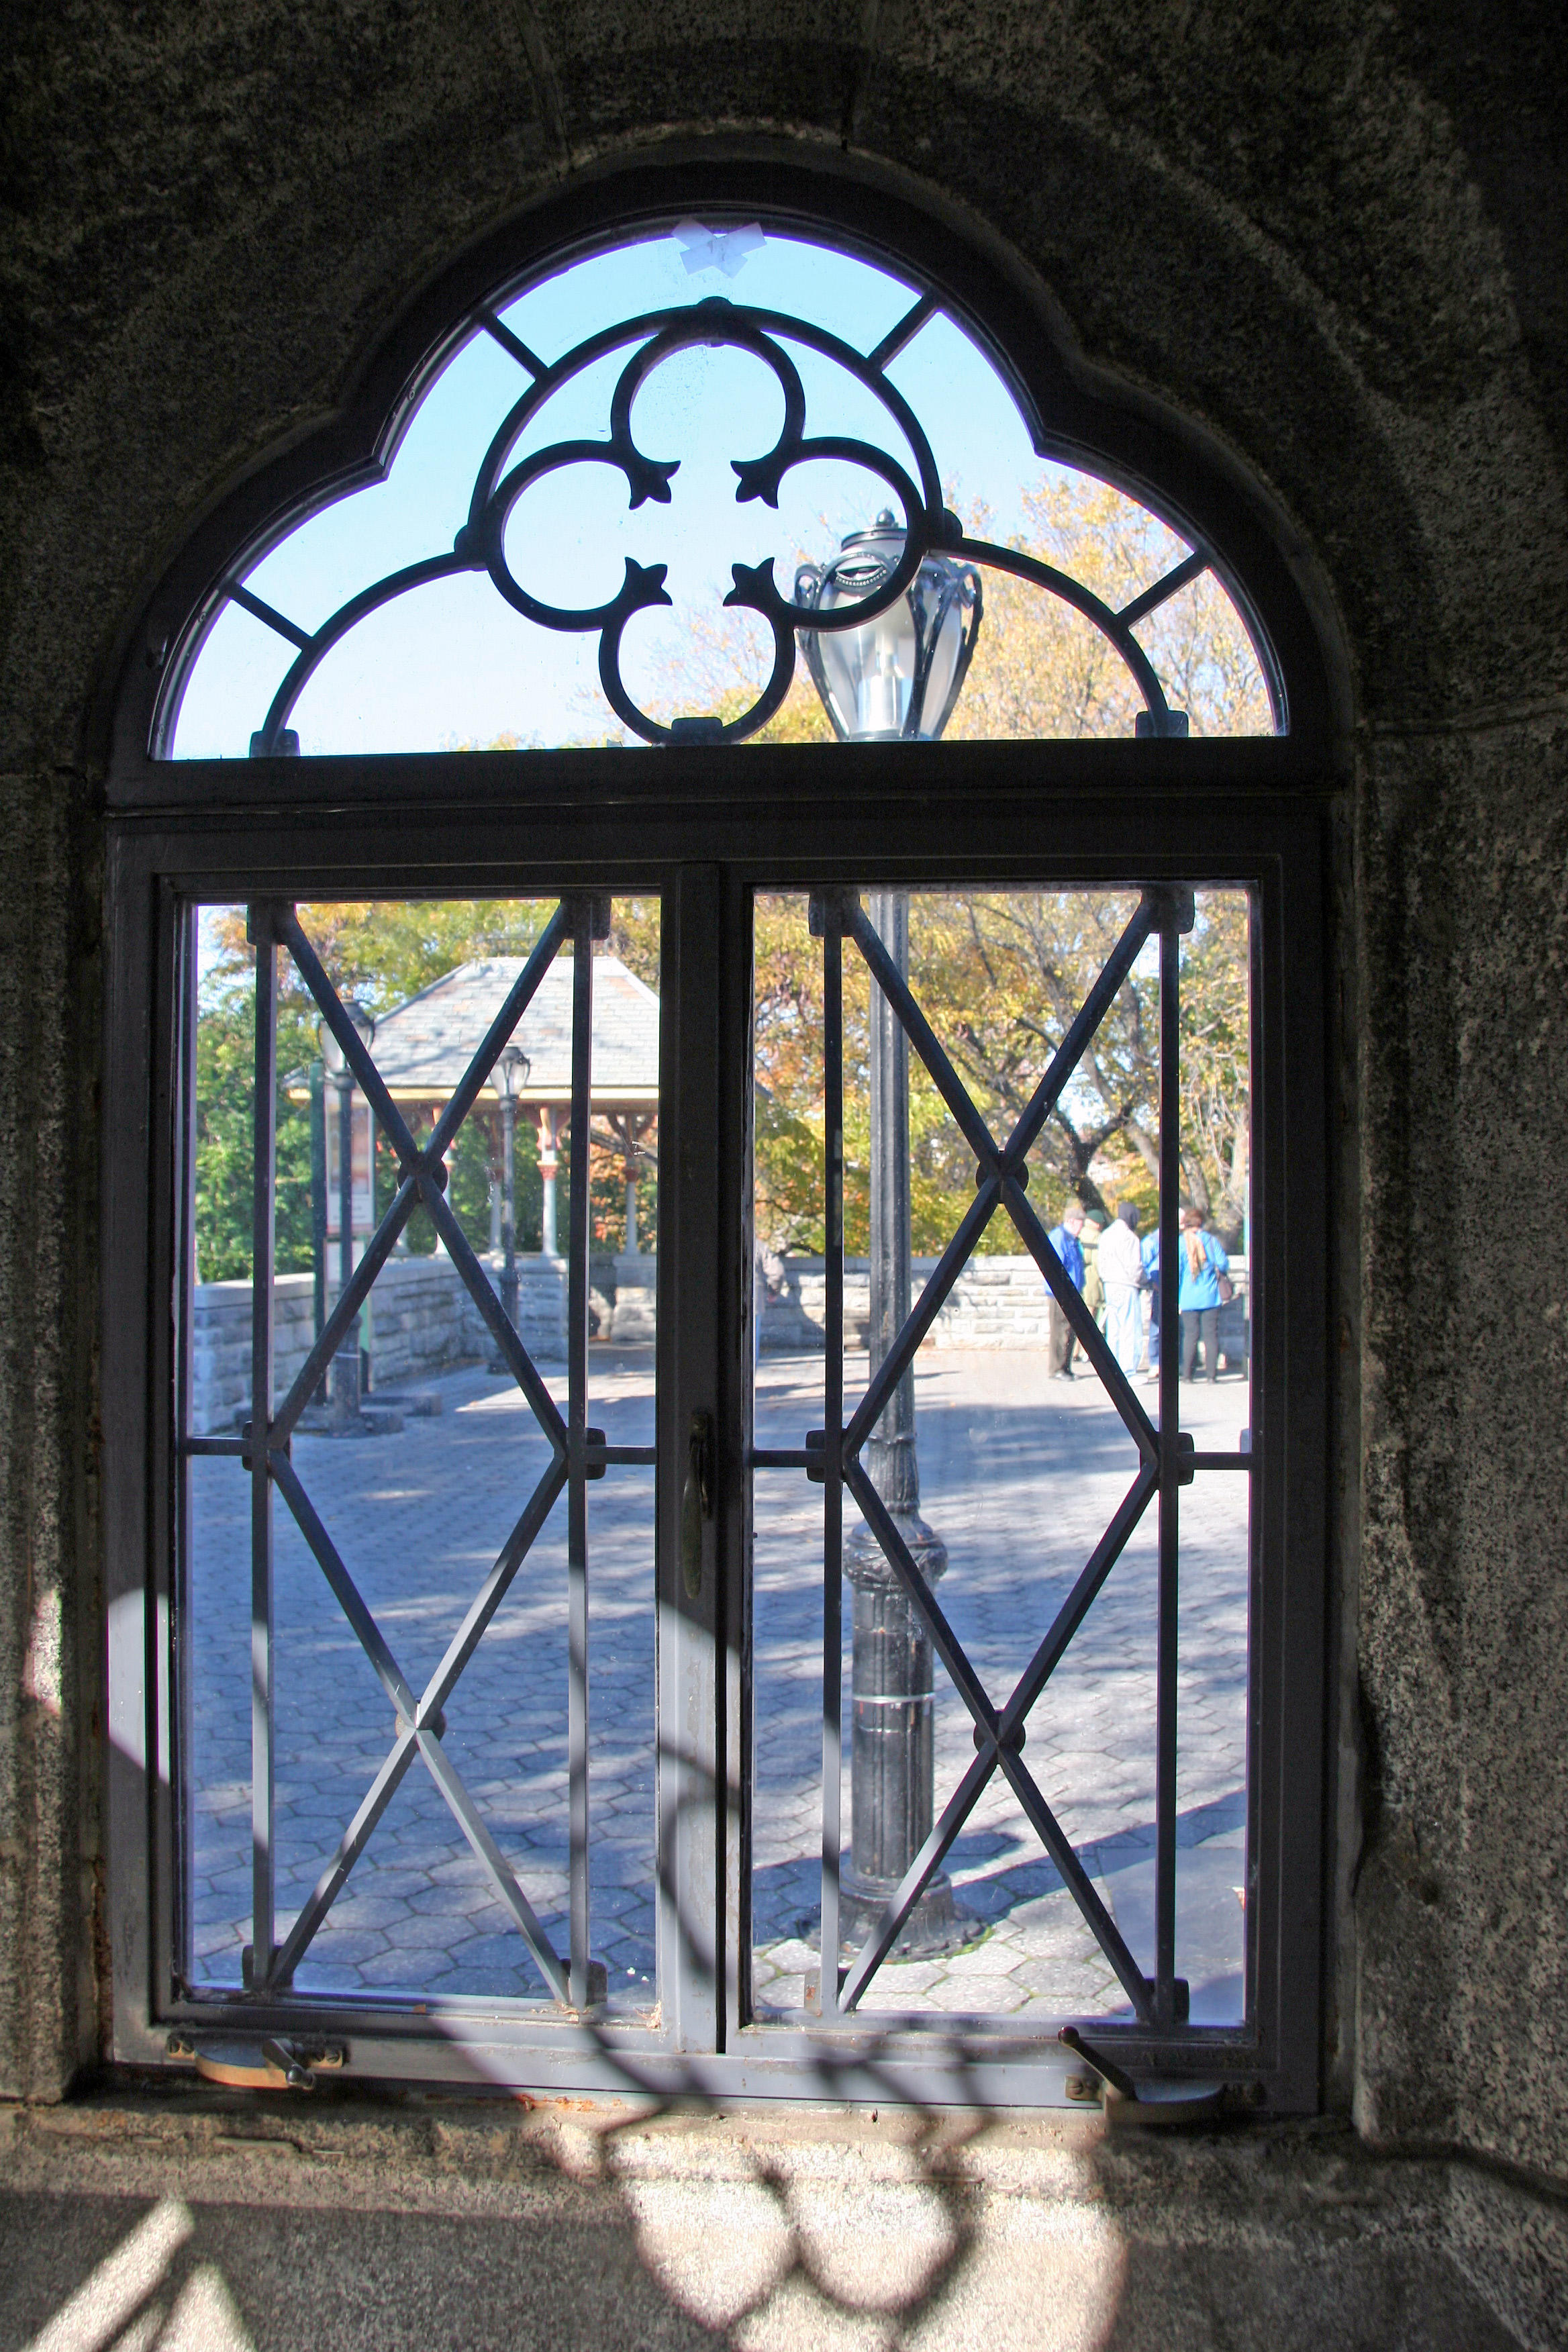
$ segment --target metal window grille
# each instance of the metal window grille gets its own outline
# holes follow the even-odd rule
[[[1255,1473],[1258,1451],[1198,1451],[1179,1426],[1180,1334],[1177,1211],[1180,1195],[1179,939],[1194,923],[1191,888],[1149,888],[1009,1135],[998,1143],[854,891],[821,891],[811,899],[812,932],[823,940],[826,1098],[826,1428],[800,1450],[758,1449],[756,1467],[798,1469],[825,1481],[821,1950],[839,1951],[842,1846],[842,1571],[845,1495],[857,1504],[923,1623],[973,1725],[976,1755],[847,1970],[823,1966],[820,1998],[825,2021],[854,2011],[993,1775],[1002,1772],[1144,2026],[1166,2032],[1185,2021],[1187,1985],[1175,1975],[1179,1492],[1200,1472]],[[1131,1485],[1005,1705],[995,1707],[864,1464],[862,1452],[998,1210],[1010,1218],[1138,1448],[1139,1466]],[[1160,952],[1160,1426],[1152,1422],[1026,1198],[1027,1157],[1145,944],[1153,938]],[[1146,1510],[1158,1508],[1155,1977],[1145,1978],[1022,1756],[1026,1722]],[[858,950],[976,1160],[976,1195],[847,1423],[843,1420],[845,1340],[843,959],[846,944]]]
[[[183,667],[248,550],[342,475],[342,435],[254,481],[190,543],[149,605],[119,700],[111,775],[103,1377],[110,1873],[116,2056],[153,2064],[215,2031],[266,2038],[335,2038],[348,2072],[560,2090],[881,2099],[1059,2100],[1065,2054],[998,2034],[984,2020],[921,2032],[877,2018],[869,2000],[901,1916],[936,1868],[983,1784],[1000,1775],[1039,1834],[1125,1990],[1133,2021],[1105,2038],[1139,2079],[1213,2077],[1288,2109],[1316,2100],[1325,1647],[1324,799],[1332,788],[1331,701],[1306,609],[1248,500],[1109,395],[1081,393],[1041,364],[1029,394],[1050,415],[1054,446],[1094,446],[1127,478],[1182,481],[1201,548],[1224,547],[1289,690],[1291,735],[1204,745],[1155,730],[1152,740],[731,750],[677,739],[657,755],[657,773],[613,751],[171,763],[163,755]],[[869,967],[981,1171],[976,1196],[875,1385],[846,1421],[841,1226],[831,1242],[825,1446],[780,1455],[825,1476],[825,1591],[831,1618],[847,1496],[864,1514],[973,1718],[975,1757],[894,1901],[845,1971],[826,1968],[816,2022],[754,2018],[747,1988],[750,1748],[748,1148],[752,894],[784,887],[816,891],[827,1003],[830,1186],[841,1172],[842,1071],[836,1064],[845,945]],[[1164,1106],[1185,895],[1195,880],[1254,891],[1258,1423],[1252,1457],[1182,1449],[1170,1389],[1173,1248],[1164,1248],[1161,1414],[1156,1429],[1084,1322],[1019,1180],[1031,1126],[1047,1117],[1129,959],[1157,940]],[[552,1400],[468,1248],[441,1188],[440,1162],[549,953],[570,939],[578,990],[573,1099],[586,1082],[595,904],[614,890],[658,890],[667,909],[662,992],[658,1436],[654,1449],[604,1446],[587,1425],[586,1186],[573,1183],[568,1406]],[[999,1706],[980,1684],[918,1566],[904,1554],[863,1465],[874,1418],[988,1220],[1005,1215],[1071,1322],[1138,1448],[1137,1472],[1059,1615]],[[416,1688],[340,1559],[290,1459],[289,1433],[416,1201],[442,1237],[550,1447],[550,1462],[435,1675]],[[1140,911],[1062,1044],[1024,1121],[1000,1139],[975,1108],[850,886],[858,877],[1134,886]],[[1249,1481],[1257,1536],[1250,1694],[1247,2021],[1233,2032],[1184,2023],[1172,1927],[1177,1529],[1185,1481],[1212,1473]],[[594,2016],[587,1891],[586,1482],[621,1460],[658,1459],[659,2017],[626,2027]],[[252,1480],[253,1958],[243,1990],[198,1999],[182,1978],[177,1934],[182,1710],[189,1706],[177,1563],[183,1540],[181,1452],[227,1451]],[[1158,1935],[1147,1979],[1084,1883],[1016,1738],[1136,1520],[1152,1513],[1159,1530]],[[292,912],[293,897],[561,893],[561,907],[440,1133],[416,1145]],[[189,1438],[187,1351],[180,1329],[190,1276],[191,908],[203,901],[247,903],[258,946],[256,1283],[249,1432],[244,1438]],[[304,1996],[290,1984],[402,1776],[427,1771],[508,1908],[552,1998],[434,2014],[435,2005]],[[552,1947],[443,1747],[443,1715],[543,1516],[564,1491],[570,1503],[573,1780],[568,1948]],[[287,950],[330,1027],[399,1163],[395,1199],[308,1363],[280,1400],[272,1382],[269,1192],[273,950]],[[279,1931],[268,1787],[273,1740],[271,1559],[278,1496],[289,1511],[394,1709],[382,1768],[294,1924]],[[922,252],[933,282],[961,287],[1005,344],[1017,297],[980,256],[856,194],[856,217]],[[823,1653],[824,1952],[841,1854],[837,1625]],[[423,311],[390,348],[353,423],[367,453],[434,343]],[[467,262],[445,317],[478,319],[519,264],[515,244]],[[913,545],[937,544],[940,498],[923,478],[906,513]],[[721,177],[725,203],[772,202],[777,181]],[[583,216],[540,216],[539,261]],[[279,751],[289,711],[279,703],[258,730]],[[721,322],[731,341],[769,335],[768,321]],[[627,612],[575,618],[617,639]]]
[[[251,1416],[243,1437],[181,1436],[184,1455],[238,1455],[251,1476],[252,1941],[246,1957],[247,1984],[258,1994],[285,1990],[405,1775],[417,1760],[427,1769],[557,2000],[578,2011],[590,2006],[587,1483],[616,1464],[653,1465],[652,1447],[612,1446],[586,1424],[590,1187],[587,1180],[594,940],[607,933],[608,904],[582,895],[559,905],[426,1144],[417,1145],[289,904],[259,901],[250,908],[248,935],[257,950]],[[417,1204],[422,1202],[551,1449],[551,1459],[434,1674],[421,1693],[413,1690],[293,1465],[290,1439]],[[446,1156],[551,963],[566,944],[573,949],[567,1412],[563,1419],[447,1200]],[[442,1743],[446,1707],[562,1491],[568,1496],[569,1634],[570,1953],[558,1955]],[[276,1097],[276,955],[289,953],[400,1164],[396,1192],[281,1402],[273,1395],[273,1224]],[[393,1706],[395,1734],[385,1759],[287,1934],[277,1935],[274,1819],[274,1493],[281,1495]]]

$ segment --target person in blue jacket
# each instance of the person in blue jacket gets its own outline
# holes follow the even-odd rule
[[[1196,1354],[1200,1337],[1203,1344],[1205,1377],[1210,1383],[1218,1379],[1217,1320],[1221,1302],[1220,1277],[1226,1276],[1228,1296],[1228,1256],[1216,1238],[1204,1229],[1203,1213],[1194,1205],[1181,1212],[1181,1253],[1179,1304],[1182,1328],[1182,1378],[1189,1381],[1195,1379]]]
[[[1086,1214],[1078,1202],[1068,1203],[1060,1223],[1047,1236],[1077,1291],[1083,1293],[1086,1267],[1080,1239]],[[1068,1320],[1053,1294],[1050,1299],[1048,1350],[1051,1378],[1073,1379],[1072,1361],[1077,1341]]]

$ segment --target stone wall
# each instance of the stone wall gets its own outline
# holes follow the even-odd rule
[[[975,1256],[966,1265],[937,1316],[925,1345],[940,1350],[1045,1347],[1048,1332],[1048,1295],[1038,1269],[1028,1256]],[[826,1278],[824,1260],[814,1257],[789,1257],[780,1260],[763,1303],[760,1344],[764,1353],[821,1348],[826,1333]],[[1220,1349],[1234,1364],[1247,1356],[1248,1343],[1246,1258],[1231,1259],[1237,1297],[1221,1313]],[[846,1334],[851,1348],[864,1348],[869,1314],[868,1260],[847,1257],[845,1273]],[[912,1262],[912,1291],[917,1299],[938,1262],[935,1257],[917,1256]]]
[[[445,1254],[391,1260],[377,1277],[372,1292],[369,1345],[374,1391],[391,1390],[488,1357],[494,1344],[478,1307],[452,1261]],[[232,1281],[195,1286],[193,1318],[193,1426],[199,1434],[229,1429],[243,1413],[249,1397],[251,1285]],[[565,1261],[519,1258],[519,1334],[538,1361],[555,1362],[565,1355]],[[275,1393],[282,1397],[306,1360],[314,1338],[313,1278],[306,1273],[279,1276],[274,1288]],[[499,1291],[500,1261],[485,1260]],[[336,1302],[336,1282],[327,1286],[327,1310]]]
[[[389,1261],[373,1286],[370,1339],[373,1391],[391,1390],[485,1358],[493,1345],[480,1314],[451,1260],[443,1255]],[[1038,1270],[1028,1257],[989,1256],[971,1261],[939,1315],[926,1344],[940,1350],[1044,1347],[1048,1330],[1048,1299]],[[200,1434],[226,1431],[246,1415],[249,1397],[251,1286],[246,1281],[196,1285],[194,1294],[192,1426]],[[651,1342],[656,1334],[656,1258],[622,1256],[595,1259],[589,1313],[593,1337],[626,1344]],[[779,1262],[776,1281],[763,1298],[760,1344],[766,1352],[810,1351],[825,1344],[826,1275],[821,1258],[791,1257]],[[538,1362],[559,1363],[565,1353],[566,1262],[525,1255],[519,1258],[519,1333]],[[291,1273],[275,1282],[275,1394],[283,1396],[307,1359],[314,1336],[312,1278]],[[868,1309],[868,1262],[851,1258],[846,1264],[846,1328],[851,1348],[864,1348]],[[1233,1364],[1247,1355],[1246,1260],[1232,1259],[1238,1297],[1222,1314],[1221,1349]],[[938,1261],[926,1256],[912,1261],[916,1297]],[[499,1293],[500,1260],[485,1259]],[[327,1289],[328,1310],[338,1294],[335,1281]]]

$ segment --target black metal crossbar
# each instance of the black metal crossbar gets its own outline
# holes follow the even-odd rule
[[[1174,1914],[1179,1490],[1197,1467],[1249,1467],[1250,1454],[1197,1456],[1178,1431],[1179,936],[1193,926],[1193,892],[1163,886],[1147,889],[1005,1142],[998,1143],[855,893],[838,888],[813,895],[810,928],[823,940],[826,1226],[826,1430],[822,1452],[770,1449],[752,1455],[757,1464],[803,1467],[825,1479],[821,2013],[826,2019],[854,2011],[994,1774],[1002,1772],[1143,2024],[1168,2030],[1185,2015],[1175,1972]],[[1005,1208],[1139,1450],[1139,1471],[1000,1712],[990,1698],[861,1459],[862,1451],[998,1206]],[[1026,1157],[1150,939],[1160,950],[1160,1218],[1162,1306],[1159,1428],[1152,1423],[1026,1198]],[[843,942],[852,940],[977,1160],[977,1193],[847,1425],[843,1425]],[[847,1970],[840,1972],[842,1508],[848,1491],[915,1610],[974,1725],[977,1753]],[[1151,1503],[1159,1513],[1156,1695],[1156,1921],[1154,1977],[1144,1976],[1021,1754],[1026,1722]],[[1169,579],[1169,593],[1203,566],[1187,564]]]
[[[825,1241],[826,1303],[825,1433],[822,1464],[825,1505],[822,1710],[823,1766],[820,2008],[825,2022],[839,2015],[840,1877],[842,1836],[842,1645],[844,1239],[843,935],[838,903],[832,899],[824,909]]]

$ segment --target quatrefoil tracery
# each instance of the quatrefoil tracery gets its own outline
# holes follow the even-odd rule
[[[970,538],[942,503],[940,470],[918,416],[884,370],[934,305],[923,297],[900,328],[868,356],[826,330],[784,312],[740,308],[717,296],[697,305],[656,310],[598,331],[547,366],[484,309],[475,318],[534,377],[496,430],[479,468],[467,516],[451,548],[386,576],[345,603],[312,635],[300,629],[233,579],[221,591],[299,646],[251,748],[263,756],[294,747],[286,731],[297,700],[328,653],[354,625],[399,595],[465,572],[485,572],[502,598],[527,621],[559,633],[598,635],[600,681],[614,711],[632,734],[656,744],[690,733],[693,722],[660,723],[634,702],[620,674],[624,631],[638,613],[671,605],[666,564],[626,560],[616,594],[590,607],[558,606],[521,584],[504,547],[508,522],[523,494],[545,478],[577,464],[612,467],[625,478],[630,511],[650,503],[668,506],[679,460],[651,457],[636,443],[631,415],[637,394],[658,368],[688,348],[731,348],[751,353],[772,371],[784,396],[784,418],[774,446],[760,456],[731,460],[738,505],[758,501],[776,510],[784,478],[801,464],[837,460],[869,473],[901,509],[902,552],[882,584],[857,603],[820,611],[781,593],[771,557],[754,565],[733,562],[725,608],[753,612],[772,633],[774,656],[767,685],[736,719],[696,721],[706,740],[740,740],[757,732],[783,704],[795,673],[796,632],[825,634],[862,627],[901,600],[933,551],[1011,573],[1068,604],[1108,638],[1130,672],[1155,735],[1182,730],[1133,626],[1211,563],[1202,546],[1120,613],[1069,574],[1018,550]],[[885,448],[851,436],[806,434],[807,394],[786,341],[824,356],[874,395],[912,453],[918,480]],[[550,400],[603,359],[632,346],[613,390],[607,438],[567,437],[509,463],[528,426]]]

